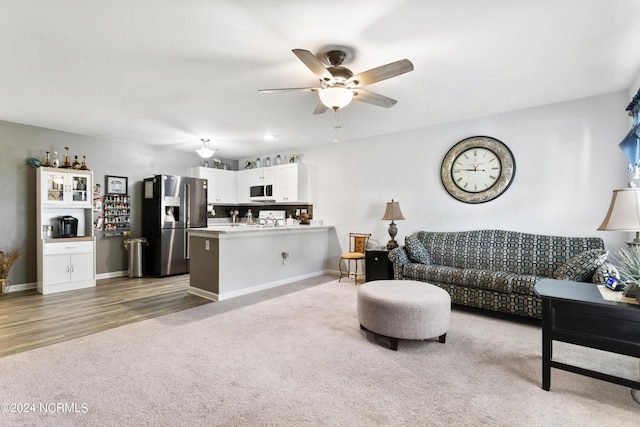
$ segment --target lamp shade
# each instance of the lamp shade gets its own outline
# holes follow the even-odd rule
[[[392,220],[390,221],[399,220],[403,220],[405,219],[402,213],[398,202],[395,202],[392,198],[392,201],[386,204],[386,210],[382,219],[383,220]]]
[[[319,91],[319,97],[322,103],[327,107],[332,109],[337,110],[346,106],[350,103],[354,95],[353,91],[350,90],[343,87],[329,87],[323,89]]]
[[[203,142],[200,148],[196,150],[196,153],[201,157],[205,159],[211,158],[216,151],[217,150],[209,148],[207,144],[209,141],[209,139],[204,138],[200,140]]]
[[[626,231],[635,232],[640,231],[640,188],[626,188],[614,190],[608,211],[603,221],[598,230],[619,231]]]

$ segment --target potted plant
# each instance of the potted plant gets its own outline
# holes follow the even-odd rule
[[[7,281],[8,275],[12,266],[22,253],[23,249],[21,247],[16,249],[12,249],[6,252],[0,250],[0,295],[6,294]]]
[[[640,246],[632,246],[625,248],[621,248],[617,253],[618,262],[616,266],[620,274],[621,278],[625,283],[636,284],[640,284]]]

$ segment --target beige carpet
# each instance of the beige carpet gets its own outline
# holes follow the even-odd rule
[[[393,352],[358,328],[354,284],[325,279],[289,285],[264,293],[211,304],[0,359],[0,400],[3,404],[0,425],[72,425],[115,426],[134,425],[317,426],[427,425],[442,426],[637,426],[640,422],[640,406],[633,401],[627,388],[553,369],[551,392],[541,390],[540,328],[536,324],[504,319],[477,311],[454,310],[446,343],[401,341],[398,352]],[[640,367],[637,359],[609,356],[568,346],[557,346],[556,355],[564,360],[595,364],[638,377]],[[6,412],[6,408],[24,411],[29,413]]]

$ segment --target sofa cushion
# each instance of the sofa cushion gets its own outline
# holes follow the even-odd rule
[[[402,272],[405,279],[411,279],[423,281],[430,283],[452,283],[453,272],[460,270],[454,267],[434,265],[428,265],[417,263],[413,263],[402,266]]]
[[[513,273],[487,270],[473,269],[461,269],[453,273],[452,284],[474,288],[478,288],[503,292],[512,292],[513,281],[517,274]]]
[[[411,261],[427,265],[431,264],[431,258],[429,253],[421,242],[414,236],[405,236],[405,245],[408,256]]]
[[[516,277],[513,282],[512,292],[525,295],[530,295],[534,296],[537,295],[534,290],[534,285],[543,277],[532,275],[527,275],[521,274]]]
[[[597,268],[601,266],[606,260],[608,253],[609,252],[601,249],[591,249],[583,252],[575,256],[561,266],[554,272],[553,276],[555,279],[573,281],[584,281],[592,277]]]

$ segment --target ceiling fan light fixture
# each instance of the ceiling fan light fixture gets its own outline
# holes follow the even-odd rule
[[[343,108],[349,104],[353,98],[354,94],[352,90],[342,87],[329,87],[323,89],[319,91],[319,96],[322,103],[327,107],[337,111],[338,109]]]
[[[196,152],[200,157],[204,159],[208,159],[212,157],[213,155],[217,150],[210,148],[207,143],[211,140],[205,138],[201,138],[202,144],[199,149],[196,150]]]

